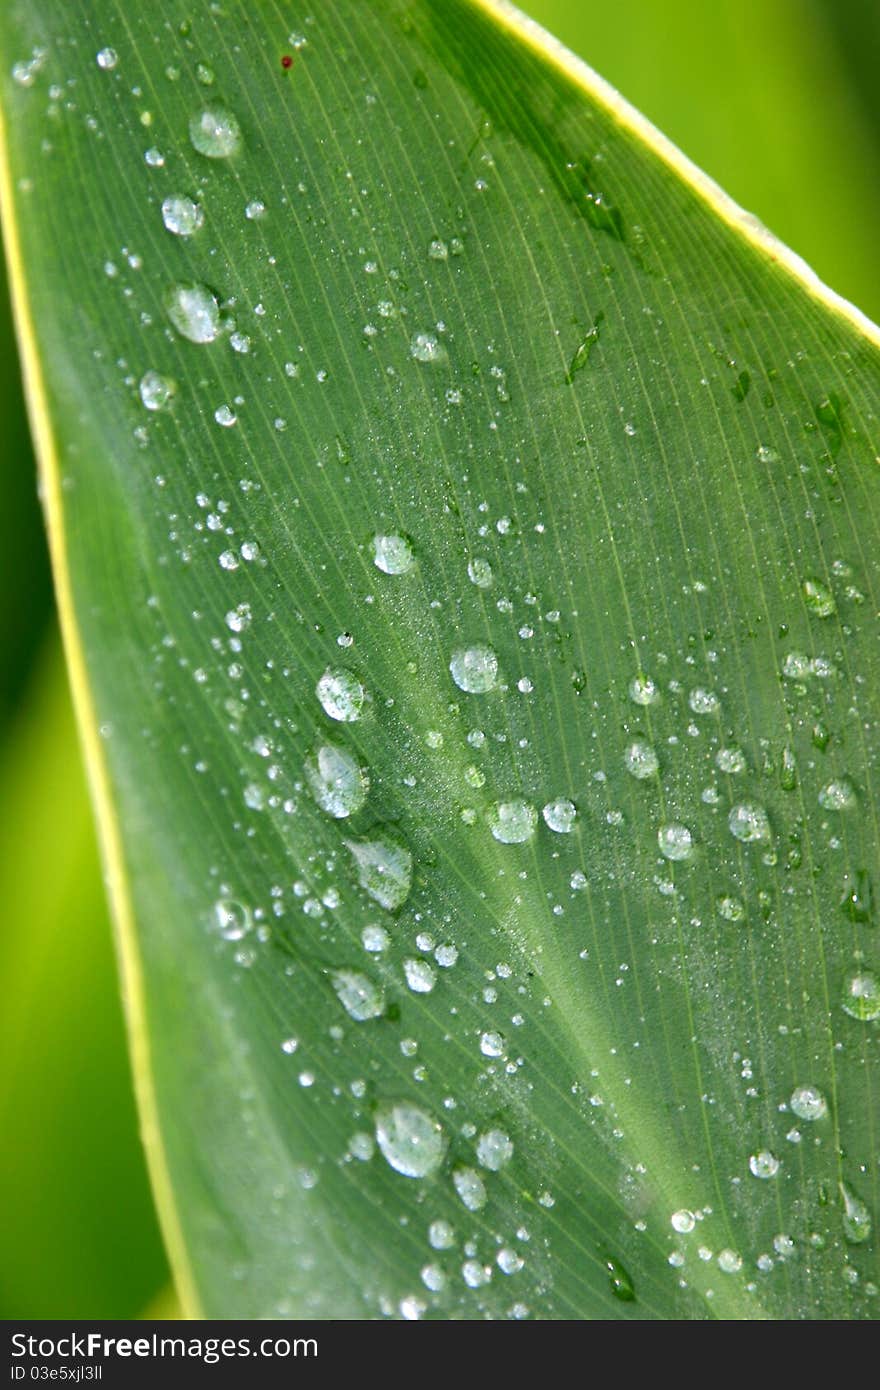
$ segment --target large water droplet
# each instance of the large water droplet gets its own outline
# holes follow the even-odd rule
[[[334,669],[328,668],[317,682],[316,695],[325,712],[330,718],[342,722],[354,722],[361,717],[367,696],[365,688],[362,684],[351,672],[341,668]]]
[[[214,341],[222,331],[223,321],[218,298],[207,285],[191,282],[174,284],[166,293],[164,300],[165,311],[172,325],[181,336],[194,343],[202,344]]]
[[[446,1140],[441,1126],[423,1108],[405,1102],[381,1106],[376,1112],[375,1121],[376,1139],[381,1152],[388,1163],[396,1172],[411,1178],[420,1178],[432,1174],[441,1165],[446,1149]]]
[[[498,676],[498,662],[496,654],[489,646],[475,645],[467,648],[458,648],[453,652],[449,667],[454,681],[458,688],[467,693],[484,693],[495,688]]]
[[[850,974],[845,981],[843,999],[843,1009],[850,1016],[861,1021],[872,1021],[880,1017],[880,982],[873,972],[865,969]]]
[[[373,900],[388,911],[394,911],[403,905],[410,892],[412,877],[412,857],[409,851],[401,845],[387,840],[378,839],[358,842],[350,841],[345,842],[356,863],[360,885]]]
[[[819,803],[824,809],[840,811],[853,809],[857,803],[857,795],[854,785],[847,777],[840,777],[830,781],[821,788],[818,797]]]
[[[769,819],[766,810],[757,803],[739,803],[731,808],[728,818],[729,829],[736,839],[744,843],[767,842],[771,841],[771,831]]]
[[[390,534],[386,535],[376,534],[373,538],[374,565],[388,575],[400,575],[410,570],[415,562],[415,558],[411,543],[405,536],[398,534]]]
[[[191,141],[196,151],[210,158],[224,158],[234,155],[241,148],[242,138],[239,123],[233,114],[221,106],[209,106],[193,115],[189,123],[189,132]]]
[[[348,969],[339,969],[331,972],[331,980],[338,998],[348,1014],[356,1021],[365,1021],[378,1017],[383,1013],[385,1003],[383,989],[363,973]]]
[[[305,761],[304,770],[311,792],[320,808],[333,817],[338,819],[350,816],[359,810],[365,802],[370,785],[367,771],[359,763],[355,755],[347,749],[334,744],[322,744],[316,748],[310,758]]]
[[[182,195],[172,195],[164,199],[161,209],[164,225],[169,232],[182,237],[190,237],[201,228],[204,222],[204,214],[202,208],[190,198]]]
[[[509,801],[497,803],[490,808],[487,818],[492,835],[498,841],[504,844],[517,844],[527,842],[534,834],[538,820],[538,814],[534,807],[523,800],[517,799]]]
[[[629,694],[632,701],[638,705],[645,707],[658,703],[661,698],[659,688],[653,679],[649,676],[641,674],[631,680],[629,687]]]
[[[410,354],[412,358],[421,363],[438,363],[444,360],[447,356],[445,347],[436,335],[431,333],[421,332],[413,335],[410,345]]]

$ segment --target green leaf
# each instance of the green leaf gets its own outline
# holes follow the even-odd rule
[[[213,1316],[850,1317],[876,1307],[877,1154],[870,1089],[876,1044],[877,682],[878,333],[733,205],[589,72],[506,7],[469,0],[322,0],[298,36],[275,7],[85,5],[39,0],[4,12],[3,47],[23,64],[6,84],[6,225],[35,431],[41,449],[58,589],[116,910],[142,1116],[161,1216],[185,1308]]]

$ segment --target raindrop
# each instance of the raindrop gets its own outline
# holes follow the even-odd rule
[[[142,403],[146,409],[154,412],[163,409],[170,401],[175,391],[174,382],[153,370],[149,370],[142,377],[139,384],[139,391]]]
[[[605,1267],[608,1272],[611,1289],[614,1296],[621,1301],[631,1302],[635,1301],[635,1289],[631,1278],[624,1266],[615,1257],[605,1256]]]
[[[436,981],[436,973],[434,969],[427,961],[415,958],[404,959],[403,965],[406,982],[410,990],[415,993],[422,994],[430,993],[434,988]]]
[[[880,1017],[880,983],[874,973],[868,970],[861,970],[848,976],[845,982],[842,1007],[848,1015],[860,1021],[873,1021]]]
[[[409,1103],[401,1102],[382,1106],[376,1111],[375,1122],[376,1139],[382,1155],[394,1170],[406,1177],[419,1178],[430,1175],[441,1165],[446,1149],[446,1140],[441,1127],[424,1109]]]
[[[486,1205],[487,1198],[487,1192],[485,1184],[481,1176],[475,1169],[468,1167],[459,1167],[453,1173],[453,1182],[456,1192],[466,1209],[472,1212],[476,1212]]]
[[[485,1031],[480,1036],[480,1050],[482,1054],[488,1057],[495,1058],[502,1056],[504,1051],[504,1041],[502,1035],[495,1031]]]
[[[627,771],[636,779],[643,780],[653,777],[658,772],[659,764],[657,755],[653,747],[646,740],[636,739],[627,746],[624,755],[624,763]]]
[[[479,1136],[476,1149],[479,1166],[494,1172],[500,1171],[509,1161],[513,1154],[514,1146],[509,1136],[503,1131],[499,1129],[492,1129]]]
[[[172,325],[181,336],[194,343],[202,344],[214,341],[222,330],[223,324],[219,302],[214,292],[202,283],[191,282],[175,284],[167,291],[164,300],[165,311]]]
[[[485,693],[495,688],[498,676],[498,661],[495,652],[488,646],[476,645],[468,648],[458,648],[453,652],[449,667],[454,681],[458,688],[467,693]]]
[[[354,754],[347,749],[333,744],[323,744],[318,746],[304,764],[304,771],[310,789],[318,806],[329,815],[337,819],[345,818],[354,814],[364,805],[370,785],[367,770],[361,766]]]
[[[204,213],[201,207],[190,198],[182,195],[173,195],[164,199],[161,208],[164,226],[169,232],[182,237],[190,237],[201,228],[204,222]]]
[[[431,1223],[428,1234],[429,1243],[434,1250],[450,1249],[454,1244],[455,1240],[454,1231],[450,1223],[444,1220],[436,1220]]]
[[[412,880],[412,857],[409,851],[397,843],[380,839],[359,842],[351,841],[345,842],[356,863],[360,885],[373,900],[388,911],[394,911],[402,906],[409,894]]]
[[[673,861],[682,861],[688,859],[693,851],[693,838],[691,832],[686,826],[675,823],[670,823],[660,827],[658,831],[658,843],[661,854],[667,859]]]
[[[796,1088],[790,1098],[790,1108],[798,1118],[807,1121],[815,1121],[827,1115],[827,1104],[823,1095],[815,1086],[805,1085]]]
[[[504,844],[517,844],[526,842],[533,837],[538,821],[537,812],[533,806],[523,800],[517,799],[509,801],[497,803],[490,808],[487,818],[491,833],[496,840]]]
[[[780,1168],[780,1161],[768,1150],[762,1150],[749,1157],[749,1169],[753,1176],[760,1179],[769,1179],[776,1176]]]
[[[770,824],[766,810],[757,803],[739,803],[731,808],[728,818],[729,829],[735,838],[744,843],[768,842],[772,839]]]
[[[695,1226],[695,1217],[692,1211],[685,1209],[680,1209],[672,1214],[670,1221],[673,1228],[678,1234],[687,1234],[693,1231]]]
[[[237,423],[237,416],[231,407],[227,404],[221,404],[214,412],[214,418],[217,424],[225,428],[229,428],[233,426]]]
[[[646,707],[658,703],[660,699],[660,689],[651,677],[641,674],[631,680],[629,687],[629,694],[631,699],[635,704]]]
[[[225,897],[217,900],[213,907],[214,922],[219,933],[226,941],[239,941],[249,933],[252,927],[252,916],[250,910],[238,901]]]
[[[817,578],[807,578],[803,581],[802,590],[806,606],[811,613],[821,618],[832,616],[836,611],[836,602],[829,586]]]
[[[549,829],[557,833],[572,833],[577,816],[577,811],[573,802],[565,798],[561,798],[544,805],[542,809],[543,818]]]
[[[338,999],[352,1019],[359,1022],[369,1020],[381,1016],[385,1006],[384,993],[381,987],[362,973],[349,969],[339,969],[331,972],[331,980]]]
[[[192,116],[189,123],[189,132],[191,141],[196,151],[210,158],[224,158],[234,155],[239,151],[242,141],[239,123],[232,113],[220,106],[212,106],[203,109]]]
[[[248,220],[254,221],[258,221],[264,218],[267,210],[265,203],[260,200],[252,200],[245,206],[245,215]]]
[[[377,533],[373,538],[374,565],[388,575],[399,575],[408,572],[416,561],[410,541],[405,536],[398,534],[381,535]]]
[[[857,794],[853,783],[846,777],[841,777],[828,782],[820,791],[818,797],[819,803],[824,809],[837,811],[850,810],[857,804]]]
[[[724,1248],[719,1254],[717,1258],[717,1263],[720,1270],[725,1273],[736,1273],[742,1268],[742,1258],[738,1253],[728,1248]]]
[[[341,668],[334,669],[328,668],[317,682],[316,695],[325,712],[330,718],[342,722],[353,722],[361,718],[367,695],[365,688],[351,672]]]
[[[842,1221],[845,1239],[853,1244],[862,1244],[870,1238],[872,1227],[871,1213],[867,1206],[846,1183],[840,1182],[840,1191],[844,1209]]]
[[[446,357],[446,349],[435,334],[422,332],[414,334],[410,343],[410,356],[417,361],[423,363],[437,363],[443,361]]]
[[[115,50],[111,47],[105,47],[98,51],[96,55],[96,62],[99,68],[104,71],[110,71],[116,67],[118,60],[118,56]]]
[[[493,571],[490,562],[482,557],[474,557],[469,562],[467,568],[468,577],[475,586],[482,589],[489,588],[493,582]]]

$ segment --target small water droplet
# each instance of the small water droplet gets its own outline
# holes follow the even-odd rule
[[[383,1013],[385,1005],[384,993],[381,987],[362,973],[351,969],[338,969],[331,972],[331,980],[339,1001],[352,1019],[359,1022],[366,1021],[379,1017]]]
[[[212,159],[229,157],[237,153],[241,147],[242,139],[239,123],[233,114],[222,106],[211,106],[203,109],[193,115],[189,123],[189,131],[191,142],[196,151]]]
[[[487,1192],[485,1184],[477,1170],[469,1167],[458,1167],[453,1173],[453,1182],[457,1195],[466,1209],[472,1212],[478,1211],[485,1206],[487,1199]]]
[[[626,747],[624,755],[624,764],[628,772],[638,780],[645,780],[655,776],[659,768],[659,760],[653,747],[647,741],[640,739],[635,739]]]
[[[357,842],[351,841],[345,842],[355,861],[361,886],[373,900],[388,911],[395,911],[403,905],[410,892],[412,877],[412,857],[409,851],[401,845],[388,840],[377,839]]]
[[[473,584],[479,588],[484,589],[489,588],[493,582],[493,571],[490,562],[482,557],[474,557],[469,562],[467,568],[468,577]]]
[[[142,403],[146,409],[154,412],[162,409],[167,406],[175,392],[175,383],[154,370],[149,370],[143,375],[139,384],[139,391]]]
[[[731,808],[728,818],[729,829],[734,837],[742,843],[769,842],[772,837],[769,818],[765,809],[757,803],[739,803]]]
[[[434,989],[436,982],[436,972],[429,962],[416,958],[409,958],[404,960],[403,965],[404,973],[407,985],[412,992],[420,994],[430,993]]]
[[[516,799],[504,802],[496,803],[490,808],[487,817],[490,830],[496,840],[504,844],[518,844],[527,842],[533,837],[538,821],[538,814],[533,806],[521,799]]]
[[[608,1273],[610,1286],[614,1296],[621,1301],[630,1302],[635,1301],[635,1289],[631,1277],[620,1261],[612,1256],[606,1255],[604,1262]]]
[[[248,202],[245,208],[245,215],[248,220],[255,221],[262,220],[266,215],[267,209],[265,203],[260,200],[255,199]]]
[[[728,1248],[720,1250],[717,1260],[718,1268],[725,1273],[737,1273],[742,1267],[742,1258],[738,1253]]]
[[[671,1224],[674,1230],[681,1234],[687,1234],[693,1231],[696,1223],[694,1213],[686,1209],[680,1209],[673,1213],[670,1219]]]
[[[421,1178],[435,1172],[442,1162],[446,1149],[446,1141],[441,1125],[420,1107],[404,1102],[382,1105],[376,1112],[375,1121],[376,1140],[382,1155],[394,1170],[406,1177]]]
[[[166,229],[175,235],[185,237],[193,236],[204,224],[204,213],[201,206],[188,197],[181,195],[172,195],[164,199],[161,207],[163,222]]]
[[[411,544],[407,537],[399,534],[376,534],[373,538],[373,557],[375,566],[387,575],[400,575],[409,571],[415,563],[415,558]]]
[[[827,1113],[827,1104],[823,1095],[815,1086],[805,1085],[796,1088],[790,1098],[790,1107],[794,1114],[799,1118],[806,1121],[813,1121],[823,1118]]]
[[[779,1159],[768,1150],[761,1150],[749,1157],[749,1169],[753,1176],[760,1179],[769,1179],[775,1177],[779,1171],[781,1165]]]
[[[849,975],[845,981],[842,1007],[849,1016],[860,1021],[872,1021],[880,1017],[880,981],[874,973],[869,970],[860,970]]]
[[[821,788],[818,797],[819,804],[825,809],[837,811],[851,810],[856,806],[858,797],[854,786],[848,777],[840,777],[830,781]]]
[[[872,1229],[872,1220],[869,1208],[856,1194],[848,1184],[840,1182],[840,1192],[844,1207],[842,1221],[845,1239],[852,1244],[862,1244],[870,1238]]]
[[[428,1237],[431,1247],[436,1250],[450,1249],[455,1243],[454,1230],[449,1222],[441,1219],[433,1221],[429,1226]]]
[[[413,334],[410,344],[410,356],[415,360],[421,363],[438,363],[446,359],[446,348],[435,334],[424,332]]]
[[[237,423],[237,415],[228,404],[222,404],[215,409],[214,414],[214,418],[217,424],[224,428],[230,428]]]
[[[252,914],[248,908],[234,899],[225,897],[217,900],[213,910],[215,926],[220,935],[227,941],[238,941],[245,937],[252,929]]]
[[[646,707],[658,703],[661,698],[659,688],[650,676],[640,674],[631,681],[629,687],[629,694],[631,699],[635,704]]]
[[[494,1058],[503,1056],[504,1050],[504,1040],[501,1034],[495,1031],[485,1031],[480,1036],[480,1050],[483,1055]]]
[[[316,695],[324,711],[330,718],[342,722],[354,722],[362,717],[367,695],[364,685],[350,672],[341,668],[334,669],[328,668],[317,682]]]
[[[673,861],[683,861],[692,856],[694,844],[691,832],[686,826],[676,823],[669,823],[660,827],[658,831],[658,843],[661,854],[667,859]]]
[[[96,62],[99,68],[103,71],[111,71],[116,67],[118,60],[117,52],[111,47],[103,47],[96,55]]]
[[[319,807],[329,815],[337,819],[346,818],[356,813],[365,803],[370,784],[367,770],[361,766],[354,754],[347,749],[334,744],[323,744],[318,746],[304,764],[305,776],[313,796]]]
[[[495,688],[498,677],[498,661],[495,652],[488,646],[476,645],[465,648],[458,648],[453,652],[449,667],[453,679],[457,687],[467,693],[485,693]]]
[[[804,579],[802,586],[802,590],[806,607],[814,615],[821,618],[831,617],[836,611],[836,602],[833,594],[829,586],[819,579],[813,577]]]
[[[175,284],[167,292],[164,298],[164,307],[171,324],[181,336],[193,343],[202,344],[214,341],[222,331],[223,324],[219,301],[214,292],[202,283],[192,282]]]
[[[491,1129],[479,1136],[476,1149],[478,1161],[481,1167],[494,1172],[500,1171],[509,1161],[513,1155],[514,1147],[510,1137],[501,1129]]]
[[[563,797],[543,805],[542,814],[549,829],[557,833],[572,833],[577,816],[577,811],[573,802]]]

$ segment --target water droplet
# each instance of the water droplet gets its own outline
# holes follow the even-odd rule
[[[362,944],[365,950],[372,953],[380,953],[385,951],[390,944],[391,937],[384,927],[378,924],[368,924],[363,929],[361,935]]]
[[[222,404],[214,410],[214,418],[217,424],[224,428],[229,428],[233,426],[237,423],[237,416],[231,407],[227,404]]]
[[[145,163],[152,168],[164,168],[165,160],[164,154],[156,147],[150,147],[145,151],[144,156]]]
[[[170,401],[175,391],[175,383],[154,370],[149,370],[142,377],[139,384],[139,391],[142,403],[147,410],[158,411],[165,407]]]
[[[439,363],[446,358],[446,349],[437,336],[431,333],[420,332],[413,335],[410,345],[410,356],[417,361],[423,363]]]
[[[356,863],[360,885],[373,900],[388,911],[394,911],[403,905],[410,892],[412,877],[412,856],[406,848],[394,842],[379,839],[359,842],[351,841],[345,842]]]
[[[636,704],[645,707],[658,703],[661,698],[659,688],[652,678],[641,673],[631,681],[628,689],[631,700]]]
[[[872,1220],[869,1208],[846,1183],[840,1182],[840,1192],[844,1208],[842,1221],[845,1239],[852,1244],[862,1244],[870,1238],[872,1227]]]
[[[624,751],[624,763],[627,771],[636,779],[643,780],[653,777],[659,770],[659,760],[653,747],[646,740],[636,739],[631,742]]]
[[[682,861],[688,859],[693,853],[693,838],[691,832],[686,826],[676,823],[670,823],[660,827],[658,831],[658,843],[660,852],[666,859],[674,861]]]
[[[681,1234],[687,1234],[693,1231],[696,1223],[694,1213],[686,1209],[680,1209],[672,1214],[670,1221],[672,1226],[675,1231]]]
[[[514,1147],[510,1137],[503,1131],[499,1129],[491,1129],[480,1136],[476,1145],[477,1158],[480,1166],[494,1172],[500,1171],[509,1161],[513,1155]]]
[[[223,324],[219,301],[214,293],[204,284],[192,282],[176,284],[169,289],[164,298],[165,311],[172,325],[181,336],[194,343],[202,344],[214,341],[222,330]]]
[[[253,200],[248,202],[245,208],[245,215],[248,220],[255,221],[262,220],[265,216],[267,211],[265,203],[260,200]]]
[[[496,1256],[496,1263],[503,1274],[511,1276],[519,1272],[524,1266],[525,1261],[517,1252],[509,1247],[501,1247]]]
[[[823,1095],[815,1086],[805,1085],[796,1088],[790,1098],[790,1108],[798,1118],[807,1121],[815,1121],[827,1115],[827,1104]]]
[[[318,746],[304,764],[304,772],[310,789],[318,806],[329,815],[337,819],[345,818],[354,814],[364,805],[370,786],[368,772],[360,764],[354,754],[347,749],[333,744],[323,744]]]
[[[479,588],[484,589],[489,588],[493,582],[493,571],[490,562],[482,557],[474,557],[469,562],[467,568],[468,577],[473,584]]]
[[[716,906],[720,916],[729,921],[742,921],[745,917],[745,907],[741,899],[733,895],[720,895],[716,901]]]
[[[806,606],[811,613],[821,618],[832,616],[836,611],[836,601],[830,588],[822,581],[816,578],[807,578],[803,581],[802,590]]]
[[[161,208],[163,222],[166,229],[175,235],[183,237],[190,237],[201,228],[204,222],[204,213],[201,206],[188,197],[181,195],[173,195],[164,199]]]
[[[382,1155],[394,1170],[406,1177],[419,1178],[430,1175],[441,1165],[446,1149],[446,1140],[441,1126],[422,1108],[406,1102],[382,1105],[376,1112],[375,1121],[376,1140]]]
[[[718,712],[721,704],[715,692],[700,688],[696,688],[690,692],[688,699],[689,706],[694,713],[701,714],[710,714]]]
[[[770,824],[766,810],[757,803],[739,803],[731,808],[728,818],[729,829],[735,838],[743,843],[768,842],[772,839]]]
[[[721,1250],[717,1258],[717,1263],[720,1270],[725,1273],[737,1273],[742,1267],[742,1258],[738,1253],[728,1248]]]
[[[424,994],[430,993],[434,989],[436,982],[436,972],[429,962],[416,958],[408,958],[403,961],[404,974],[409,989],[415,993]]]
[[[338,969],[331,972],[331,980],[336,994],[349,1016],[357,1022],[367,1021],[380,1016],[384,1010],[385,1004],[384,993],[381,987],[362,973],[351,969]]]
[[[189,123],[189,131],[191,142],[196,151],[210,158],[225,158],[238,153],[242,143],[240,126],[234,115],[222,106],[212,106],[203,109],[192,116]]]
[[[504,844],[517,844],[527,842],[534,834],[538,820],[538,814],[534,807],[523,800],[515,799],[510,801],[497,803],[490,808],[487,818],[491,833],[496,840]]]
[[[720,771],[732,775],[740,774],[747,770],[747,762],[743,751],[736,745],[728,745],[718,750],[715,759],[716,765]]]
[[[498,661],[495,652],[488,646],[476,645],[466,648],[458,648],[453,652],[449,667],[454,681],[458,688],[467,693],[485,693],[495,688],[498,676]]]
[[[227,941],[238,941],[245,937],[252,929],[252,916],[250,910],[238,901],[225,897],[217,900],[213,910],[215,925],[220,935]]]
[[[444,1220],[435,1220],[430,1225],[428,1233],[429,1242],[432,1248],[436,1250],[449,1249],[454,1245],[455,1241],[454,1231],[450,1223]]]
[[[480,1036],[480,1050],[482,1054],[488,1057],[496,1058],[502,1056],[504,1052],[504,1040],[501,1034],[495,1031],[485,1031]]]
[[[453,1173],[453,1183],[456,1191],[461,1201],[468,1211],[475,1212],[485,1206],[487,1199],[487,1192],[485,1184],[477,1170],[469,1167],[459,1167]]]
[[[844,877],[843,890],[840,905],[846,916],[853,921],[863,923],[872,921],[874,916],[874,900],[872,879],[866,869],[858,869]]]
[[[604,1261],[613,1295],[621,1301],[631,1302],[635,1301],[635,1289],[631,1278],[627,1271],[620,1261],[611,1256],[606,1256]]]
[[[577,811],[573,802],[565,798],[561,798],[543,805],[542,814],[549,829],[557,833],[571,833],[577,817]]]
[[[117,52],[111,47],[105,47],[98,51],[96,55],[96,62],[99,68],[104,71],[110,71],[116,67],[118,60]]]
[[[753,1176],[760,1179],[769,1179],[776,1176],[780,1168],[780,1161],[768,1150],[761,1150],[749,1157],[749,1169]]]
[[[853,783],[846,777],[840,777],[828,782],[820,791],[818,797],[819,803],[824,809],[840,811],[853,809],[857,803],[857,794]]]
[[[330,718],[342,722],[353,722],[361,718],[367,697],[366,690],[359,680],[350,672],[341,668],[334,669],[328,668],[317,682],[316,695],[325,712]]]
[[[843,999],[843,1009],[849,1016],[861,1021],[873,1021],[880,1017],[880,982],[873,972],[865,969],[850,974],[845,981]]]
[[[446,1281],[446,1277],[441,1268],[435,1264],[428,1264],[423,1267],[421,1271],[421,1278],[423,1283],[428,1290],[436,1293],[442,1291],[445,1286]]]
[[[374,565],[388,575],[399,575],[408,572],[416,561],[410,541],[405,536],[398,534],[381,535],[377,533],[373,538]]]

